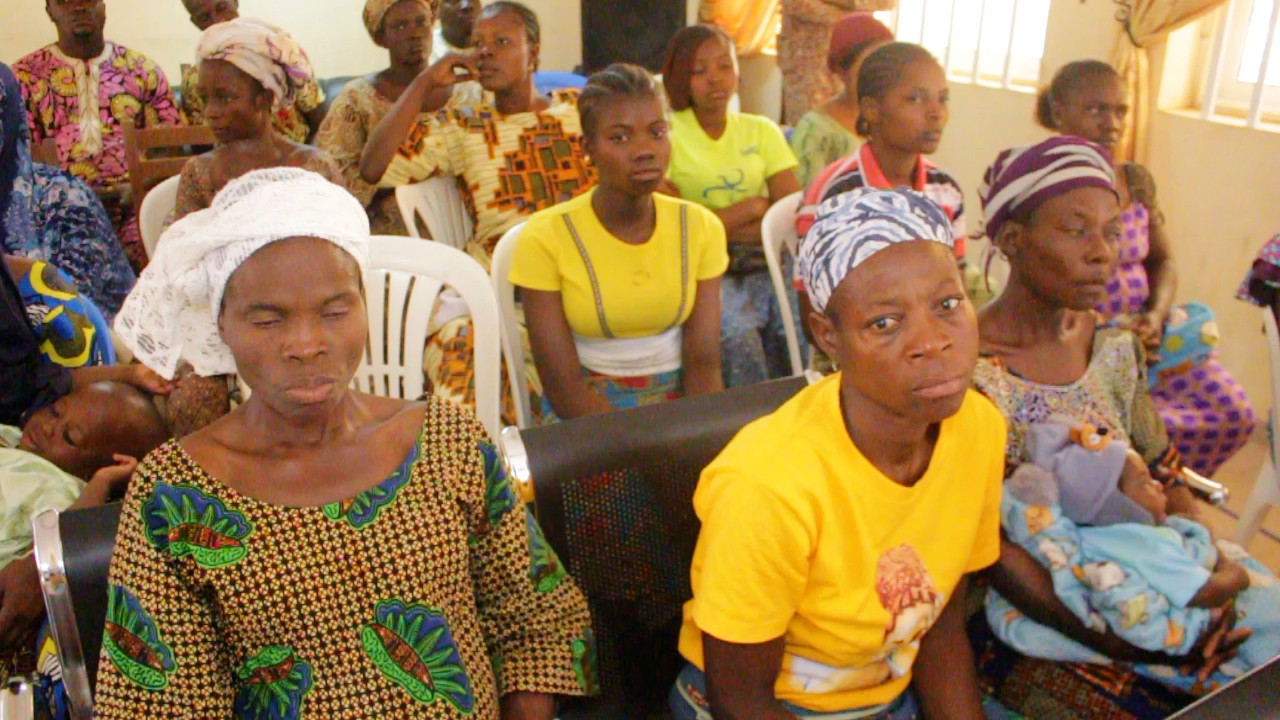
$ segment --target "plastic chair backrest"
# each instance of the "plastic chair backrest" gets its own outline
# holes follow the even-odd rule
[[[529,427],[533,425],[527,381],[524,371],[524,352],[515,300],[515,290],[509,279],[516,243],[525,223],[520,223],[506,232],[496,245],[491,259],[490,274],[493,292],[497,299],[502,325],[502,347],[519,427]]]
[[[102,506],[60,513],[53,509],[40,514],[33,521],[35,555],[51,629],[58,648],[64,685],[75,720],[93,717],[93,693],[106,617],[108,575],[122,504],[114,503]]]
[[[454,248],[464,249],[472,237],[473,221],[464,204],[455,177],[432,177],[422,182],[398,187],[395,193],[397,203],[405,224],[411,237],[421,237],[415,215],[421,216],[432,239]]]
[[[142,202],[139,217],[139,229],[148,258],[152,257],[156,246],[162,233],[164,222],[176,204],[180,175],[175,175],[163,180],[148,192]]]
[[[1277,325],[1277,319],[1272,307],[1263,308],[1264,324],[1268,352],[1272,395],[1270,415],[1272,426],[1276,431],[1280,431],[1280,329]],[[1280,468],[1280,444],[1276,440],[1273,433],[1269,449],[1272,457],[1273,467]]]
[[[421,397],[425,389],[423,363],[428,330],[437,297],[445,286],[454,289],[466,303],[475,332],[474,361],[476,415],[495,439],[500,429],[500,324],[497,306],[485,270],[474,258],[455,248],[425,240],[391,236],[371,237],[369,265],[364,278],[369,321],[369,334],[365,358],[352,383],[357,390],[383,396],[413,399]]]
[[[770,207],[763,218],[761,229],[763,247],[784,327],[793,376],[802,374],[804,367],[801,357],[797,322],[793,315],[789,289],[790,279],[783,276],[781,253],[784,247],[794,258],[798,250],[799,239],[796,233],[795,224],[796,215],[802,201],[803,191],[798,191],[781,199]]]

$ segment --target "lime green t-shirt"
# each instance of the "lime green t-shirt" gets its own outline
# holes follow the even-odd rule
[[[586,194],[534,214],[521,230],[509,274],[512,284],[535,290],[560,292],[569,327],[580,336],[606,338],[601,322],[602,314],[614,338],[650,337],[685,322],[692,312],[696,295],[696,282],[722,276],[728,264],[725,229],[718,218],[709,210],[687,201],[655,193],[656,225],[649,241],[637,245],[624,242],[606,231],[591,206],[594,188]],[[687,243],[682,242],[682,224]],[[570,222],[578,238],[569,231]]]
[[[709,138],[691,109],[673,113],[670,120],[670,135],[672,147],[668,176],[678,189],[682,197],[714,210],[721,210],[751,197],[768,197],[767,179],[782,171],[795,168],[798,163],[780,128],[768,118],[753,114],[729,112],[725,133],[718,139]]]
[[[816,712],[831,712],[867,708],[892,701],[907,688],[921,639],[937,620],[964,575],[992,565],[1000,555],[1000,506],[1005,456],[1006,421],[990,400],[970,390],[957,414],[943,421],[927,471],[911,488],[893,482],[870,463],[849,438],[840,406],[840,375],[836,373],[803,391],[775,412],[746,426],[702,473],[693,503],[702,525],[691,569],[693,599],[686,604],[679,648],[684,657],[704,671],[703,632],[726,642],[753,644],[785,638],[785,654],[774,692],[779,699]]]

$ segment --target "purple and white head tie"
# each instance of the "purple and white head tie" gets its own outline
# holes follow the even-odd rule
[[[954,240],[951,222],[943,210],[922,193],[903,187],[893,190],[863,188],[838,195],[823,202],[818,209],[816,221],[802,241],[798,254],[798,270],[807,290],[812,307],[819,312],[824,312],[828,302],[840,283],[852,270],[878,252],[892,245],[913,241],[933,241],[953,249]]]
[[[1111,156],[1103,147],[1078,137],[1058,136],[1036,144],[1003,150],[987,170],[978,191],[985,217],[985,233],[988,238],[995,238],[1003,224],[1015,214],[1032,212],[1047,199],[1078,188],[1097,187],[1115,192],[1115,173]]]

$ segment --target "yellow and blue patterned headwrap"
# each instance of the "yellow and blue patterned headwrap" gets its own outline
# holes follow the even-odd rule
[[[894,190],[863,188],[838,195],[823,202],[817,213],[817,219],[802,241],[798,255],[798,272],[805,285],[813,308],[823,313],[830,298],[843,279],[856,267],[878,252],[894,244],[913,241],[932,241],[954,248],[954,239],[951,222],[944,211],[920,192],[901,187]]]

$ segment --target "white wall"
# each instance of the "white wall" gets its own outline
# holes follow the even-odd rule
[[[305,47],[320,77],[363,74],[386,66],[386,52],[373,44],[361,20],[363,0],[240,0],[241,15],[261,18],[286,28]],[[194,48],[200,32],[191,25],[180,0],[107,0],[107,38],[143,52],[159,63],[171,80],[176,81],[181,64],[193,62]],[[581,61],[580,9],[577,0],[522,0],[538,14],[543,27],[542,64],[545,69],[570,70]],[[43,0],[0,0],[0,60],[11,64],[25,54],[56,40],[56,33],[45,12]]]

